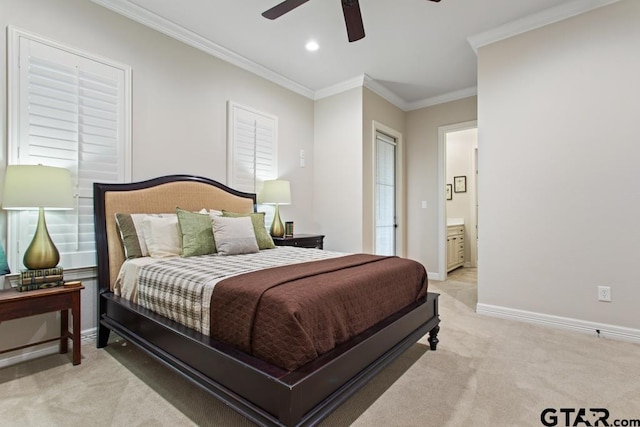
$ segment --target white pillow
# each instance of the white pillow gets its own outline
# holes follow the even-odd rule
[[[146,216],[142,221],[143,232],[147,248],[151,257],[163,257],[180,256],[181,252],[181,235],[176,214],[165,217]]]
[[[259,249],[255,236],[253,225],[250,217],[237,217],[239,218],[216,216],[212,216],[213,232],[217,250],[220,255],[233,255],[251,253],[257,253]]]
[[[150,216],[157,217],[176,217],[176,213],[152,214],[148,214],[142,213],[138,214],[120,213],[115,214],[117,227],[118,227],[126,258],[149,257],[149,251],[147,247],[142,223],[144,219]]]
[[[205,208],[204,208],[199,211],[198,212],[198,213],[203,214],[209,214],[212,219],[216,216],[222,216],[223,214],[223,212],[219,210],[210,209],[208,210]]]

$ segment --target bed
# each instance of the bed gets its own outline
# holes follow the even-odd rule
[[[137,300],[125,297],[115,286],[126,258],[115,214],[161,214],[175,211],[177,207],[190,212],[198,212],[203,208],[249,215],[255,211],[256,194],[239,192],[207,178],[187,175],[172,175],[135,183],[117,184],[94,183],[94,207],[98,268],[98,349],[108,345],[110,330],[126,339],[181,375],[197,384],[258,425],[315,425],[343,402],[404,351],[427,333],[431,350],[436,350],[439,329],[438,294],[427,292],[425,271],[424,286],[410,303],[396,310],[392,304],[374,324],[358,324],[360,329],[351,328],[350,321],[337,327],[351,329],[353,334],[337,340],[326,349],[313,354],[313,348],[292,361],[279,358],[288,356],[287,351],[273,359],[269,346],[273,336],[258,321],[260,316],[267,318],[280,317],[297,321],[276,328],[293,332],[280,334],[288,341],[278,346],[286,348],[297,342],[296,333],[304,314],[277,315],[279,300],[271,295],[282,294],[283,299],[299,307],[320,305],[313,298],[327,298],[303,295],[292,297],[288,287],[303,280],[311,280],[314,287],[340,292],[353,286],[374,286],[386,274],[387,268],[377,273],[374,266],[386,264],[402,270],[394,289],[401,289],[399,282],[414,275],[411,262],[392,257],[375,257],[364,254],[333,257],[242,274],[218,282],[213,293],[219,298],[232,286],[266,286],[256,304],[271,308],[275,314],[254,314],[250,328],[256,335],[249,339],[248,348],[215,331],[209,331],[163,315]],[[244,301],[239,308],[211,297],[211,305],[229,311],[220,317],[212,308],[211,319],[231,318],[245,307]],[[290,282],[265,285],[269,274],[278,280],[285,275]],[[368,293],[353,287],[355,304]],[[215,329],[217,322],[201,323]],[[311,314],[316,321],[326,314]],[[233,334],[243,336],[245,330]],[[317,334],[326,332],[323,326]],[[347,314],[354,310],[350,304]],[[268,350],[253,352],[262,347]],[[184,262],[177,257],[175,263]]]

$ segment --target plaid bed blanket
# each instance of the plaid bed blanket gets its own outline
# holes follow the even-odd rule
[[[208,255],[184,258],[179,257],[169,258],[142,267],[139,271],[137,280],[138,304],[152,311],[182,324],[206,335],[210,335],[210,302],[215,285],[223,279],[241,274],[278,266],[331,258],[345,255],[335,252],[313,249],[290,247],[285,246],[249,254],[228,256]]]

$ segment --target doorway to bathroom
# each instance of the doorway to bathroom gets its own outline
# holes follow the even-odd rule
[[[467,268],[476,271],[478,256],[478,194],[477,190],[478,176],[478,137],[477,122],[473,121],[443,127],[439,129],[440,166],[439,179],[441,183],[440,212],[439,225],[440,235],[439,266],[441,279],[446,280],[448,274],[456,270]]]

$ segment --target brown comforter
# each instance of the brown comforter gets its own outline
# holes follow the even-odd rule
[[[216,285],[211,301],[211,335],[229,343],[250,354],[290,371],[294,370],[426,295],[427,289],[427,276],[424,267],[417,262],[397,257],[385,257],[363,254],[342,257],[266,269],[225,279]]]

